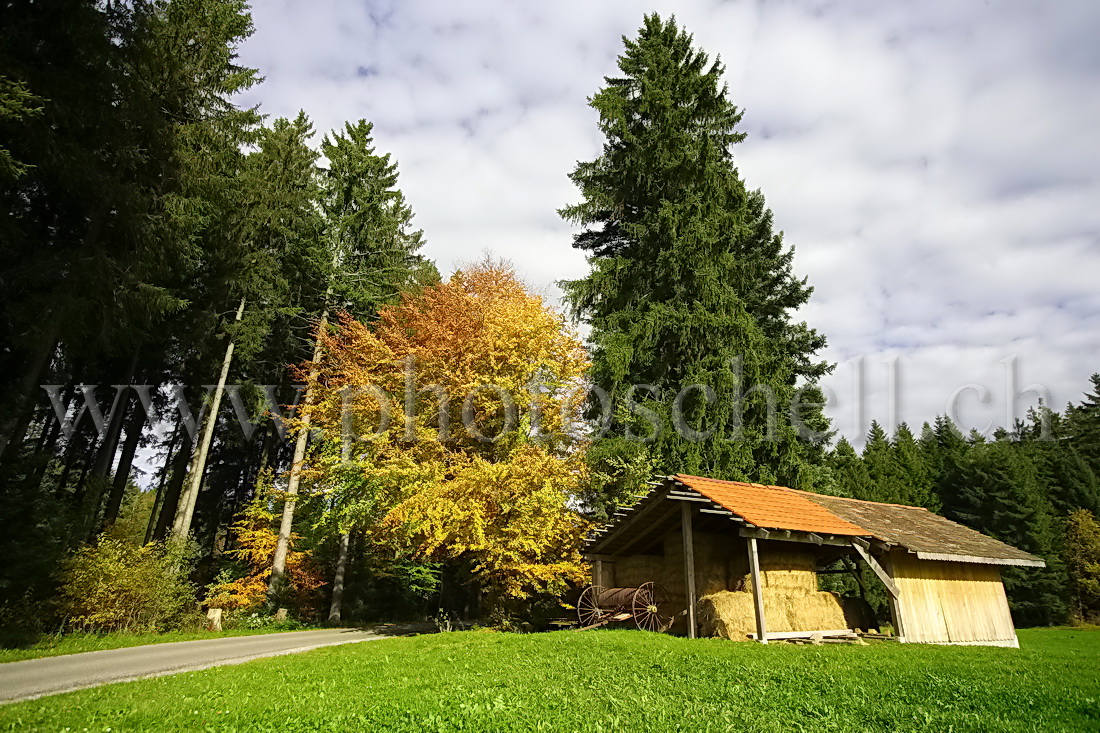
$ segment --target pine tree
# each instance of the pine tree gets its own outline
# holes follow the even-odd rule
[[[1100,373],[1095,373],[1090,378],[1092,393],[1086,393],[1081,403],[1068,409],[1067,420],[1067,430],[1072,444],[1077,451],[1090,465],[1096,475],[1100,477]]]
[[[885,431],[876,419],[872,421],[862,454],[862,458],[874,486],[873,494],[865,498],[877,501],[896,503],[900,501],[902,489],[899,485],[899,472],[894,460],[893,450]]]
[[[1050,502],[1057,515],[1066,516],[1077,509],[1082,508],[1095,513],[1100,511],[1100,481],[1090,465],[1079,452],[1069,432],[1072,428],[1075,408],[1067,407],[1067,419],[1043,405],[1029,410],[1026,421],[1022,422],[1019,434],[1022,445],[1036,465]]]
[[[401,291],[439,277],[435,268],[417,253],[423,245],[423,231],[410,231],[413,214],[397,184],[397,168],[388,155],[376,155],[371,134],[373,125],[363,119],[354,124],[346,123],[344,131],[325,138],[321,150],[331,165],[324,180],[323,199],[326,232],[324,238],[332,258],[317,328],[326,329],[334,298],[339,298],[344,309],[365,320],[374,318],[382,304],[395,300]],[[303,423],[297,435],[287,483],[286,496],[267,590],[273,601],[280,593],[293,525],[298,489],[308,442],[310,406],[314,397],[312,390],[305,395]],[[310,363],[310,382],[316,379],[322,356],[322,334],[317,335]],[[336,576],[343,581],[350,527],[342,532]],[[339,620],[341,593],[334,593],[329,618]]]
[[[342,132],[333,132],[322,141],[322,153],[329,163],[324,180],[324,211],[327,236],[339,266],[332,282],[333,294],[344,310],[361,320],[373,320],[380,306],[394,301],[402,290],[438,282],[439,276],[433,265],[419,253],[424,244],[423,231],[412,229],[413,213],[398,185],[397,165],[389,154],[377,155],[372,137],[373,123],[362,120],[346,124]]]
[[[25,84],[0,76],[0,124],[8,124],[22,120],[41,111],[41,100],[31,93]],[[13,158],[10,150],[0,147],[0,183],[15,179],[27,170],[27,166]]]
[[[801,436],[787,418],[798,384],[811,384],[830,368],[813,355],[826,343],[821,335],[791,317],[812,291],[792,270],[793,252],[772,229],[772,218],[760,193],[748,190],[735,169],[731,147],[745,136],[735,129],[741,117],[722,82],[723,65],[692,46],[692,36],[655,14],[647,16],[637,38],[627,41],[618,62],[622,76],[613,78],[589,102],[600,114],[599,128],[605,137],[603,153],[594,161],[579,163],[570,177],[582,192],[583,202],[561,209],[564,219],[584,227],[573,244],[588,253],[591,272],[583,279],[562,283],[574,317],[591,324],[592,380],[622,406],[631,397],[635,409],[614,414],[606,439],[624,446],[623,464],[636,463],[636,447],[627,448],[621,439],[647,435],[656,470],[809,486],[805,469],[809,444],[822,442]],[[803,423],[822,424],[819,405],[802,408]]]
[[[1006,588],[1017,624],[1048,624],[1062,622],[1067,610],[1065,591],[1066,581],[1065,568],[1057,551],[1058,539],[1052,508],[1044,493],[1038,470],[1021,446],[1012,442],[1000,441],[972,446],[957,466],[956,491],[949,506],[945,506],[949,518],[1043,558],[1049,566],[1045,569],[1023,568],[1006,568],[1003,573]]]
[[[855,450],[846,438],[842,437],[828,458],[835,480],[838,495],[864,500],[873,500],[877,493],[877,488],[863,459]]]
[[[918,442],[907,425],[903,423],[896,428],[893,440],[893,451],[903,486],[900,496],[900,503],[925,507],[933,511],[939,511],[940,503],[934,491],[934,482],[924,455]]]
[[[223,326],[225,350],[219,377],[189,471],[187,487],[181,497],[173,526],[174,536],[188,535],[202,482],[227,374],[234,358],[248,360],[268,346],[274,323],[302,312],[301,298],[323,292],[323,281],[327,266],[321,244],[321,219],[316,206],[320,193],[316,165],[317,153],[306,144],[314,131],[304,112],[293,121],[282,117],[259,133],[259,148],[246,158],[241,178],[241,209],[236,213],[231,248],[225,251],[227,270],[234,273],[226,296],[236,299],[236,317]]]
[[[958,467],[968,451],[968,444],[952,420],[944,414],[935,418],[934,425],[929,429],[927,424],[922,432],[921,445],[922,451],[933,475],[935,492],[944,511],[949,516],[960,488],[960,481]]]

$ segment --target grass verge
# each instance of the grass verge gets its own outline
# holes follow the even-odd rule
[[[465,632],[392,639],[316,650],[308,653],[70,693],[0,708],[0,731],[21,729],[284,731],[396,730],[401,731],[812,731],[1013,731],[1100,730],[1100,633],[1062,629],[1020,631],[1022,649],[881,644],[866,646],[764,646],[715,640],[690,640],[630,631],[518,635]]]
[[[272,626],[258,629],[239,629],[216,632],[206,631],[196,631],[192,632],[172,631],[160,633],[109,633],[105,634],[73,633],[44,636],[29,645],[10,648],[0,648],[0,663],[19,661],[36,658],[154,644],[217,638],[221,637],[254,635],[306,629],[300,626],[283,628]]]

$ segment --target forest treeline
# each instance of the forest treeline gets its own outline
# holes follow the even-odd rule
[[[861,453],[842,437],[826,459],[833,483],[827,493],[867,500],[921,506],[1045,559],[1046,569],[1006,568],[1001,571],[1017,624],[1042,625],[1061,623],[1071,617],[1095,617],[1100,610],[1100,534],[1094,518],[1100,514],[1100,375],[1091,376],[1091,391],[1059,413],[1041,405],[1009,429],[999,428],[988,438],[973,430],[965,436],[947,416],[939,416],[916,434],[904,423],[891,435],[873,421]]]
[[[277,423],[259,418],[273,405],[292,405],[299,396],[288,368],[313,354],[315,324],[329,308],[369,320],[400,292],[438,281],[434,266],[419,254],[424,240],[397,185],[397,165],[374,147],[371,123],[357,120],[318,139],[306,114],[273,120],[235,102],[235,96],[261,81],[256,71],[237,64],[236,48],[253,31],[247,4],[236,0],[106,3],[69,0],[55,3],[9,2],[0,6],[0,87],[2,255],[0,386],[4,407],[0,424],[5,565],[0,572],[0,591],[6,599],[48,597],[64,556],[115,522],[128,497],[137,455],[152,457],[147,521],[138,534],[140,542],[191,534],[208,557],[252,495],[260,474],[282,471],[294,453]],[[258,423],[252,435],[244,435],[224,409],[233,403]],[[125,385],[152,385],[144,395]]]
[[[443,278],[421,252],[425,239],[398,184],[397,162],[376,149],[371,122],[359,119],[318,137],[306,114],[273,120],[234,101],[260,77],[235,59],[253,24],[243,0],[0,3],[0,206],[0,324],[0,605],[4,621],[76,628],[159,628],[183,622],[197,602],[255,620],[286,606],[301,620],[354,622],[445,613],[493,618],[498,625],[561,612],[555,599],[586,576],[579,549],[584,532],[638,495],[656,474],[693,473],[927,507],[1047,559],[1048,569],[1005,572],[1013,609],[1021,623],[1053,623],[1100,609],[1100,536],[1090,516],[1100,510],[1100,377],[1085,400],[1060,415],[1044,408],[990,439],[963,435],[944,417],[915,435],[903,425],[890,437],[875,423],[861,454],[831,432],[818,383],[833,367],[819,356],[826,338],[794,314],[813,295],[760,192],[744,182],[733,159],[741,113],[729,99],[722,71],[673,20],[649,16],[591,103],[606,141],[600,154],[571,173],[582,199],[559,213],[581,229],[572,243],[588,255],[589,274],[562,284],[569,318],[557,313],[504,262],[482,260]],[[585,398],[597,386],[611,402]],[[585,344],[574,324],[591,327]],[[573,429],[582,415],[593,429]]]

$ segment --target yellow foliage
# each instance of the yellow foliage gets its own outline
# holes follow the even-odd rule
[[[269,578],[278,535],[274,527],[275,516],[268,506],[269,490],[261,489],[253,500],[247,505],[240,518],[232,527],[237,543],[230,553],[245,563],[250,570],[246,576],[213,585],[209,588],[206,600],[207,605],[232,610],[247,610],[259,607],[266,599]],[[292,534],[286,564],[293,600],[301,607],[307,606],[313,599],[314,592],[326,583],[308,553],[292,549],[299,537]]]
[[[491,463],[478,456],[453,462],[449,480],[411,487],[407,497],[387,514],[379,529],[379,536],[399,546],[414,547],[426,560],[468,557],[475,562],[474,572],[495,589],[507,596],[522,598],[534,593],[561,594],[569,581],[580,582],[587,575],[577,548],[588,524],[568,508],[567,500],[576,481],[579,462],[558,459],[535,445],[516,450],[507,460]]]
[[[371,505],[373,539],[396,552],[431,559],[468,559],[485,584],[510,597],[524,597],[534,592],[560,592],[568,581],[581,579],[586,571],[577,548],[587,525],[568,505],[583,480],[582,444],[567,433],[564,422],[580,405],[587,358],[577,334],[538,297],[529,293],[508,267],[485,264],[455,273],[448,282],[405,296],[399,304],[383,309],[372,328],[342,315],[334,332],[324,334],[324,359],[317,377],[309,385],[313,391],[312,426],[323,431],[330,447],[314,460],[307,475],[317,489],[339,493],[337,472],[356,466],[359,487],[370,486],[371,501],[345,496],[335,503]],[[359,438],[348,461],[336,448],[350,426]],[[468,432],[462,418],[472,410],[477,428]],[[406,414],[406,398],[416,410]]]

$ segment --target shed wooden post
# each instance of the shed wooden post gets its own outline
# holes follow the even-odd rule
[[[684,566],[687,600],[687,621],[689,638],[696,638],[696,618],[695,614],[696,596],[692,519],[689,502],[681,502],[681,513],[684,555]]]
[[[894,627],[894,634],[899,643],[906,643],[906,636],[904,622],[902,616],[900,598],[900,593],[897,594],[887,593],[887,600],[888,600],[892,623]],[[894,569],[891,562],[889,554],[883,556],[884,569],[891,578],[893,577]]]
[[[604,584],[603,571],[603,562],[600,558],[593,561],[593,585],[601,586]]]
[[[766,626],[764,610],[764,601],[763,597],[758,554],[757,541],[755,537],[749,537],[747,540],[753,596],[754,600],[755,616],[757,632],[757,640],[764,644],[767,644]]]

